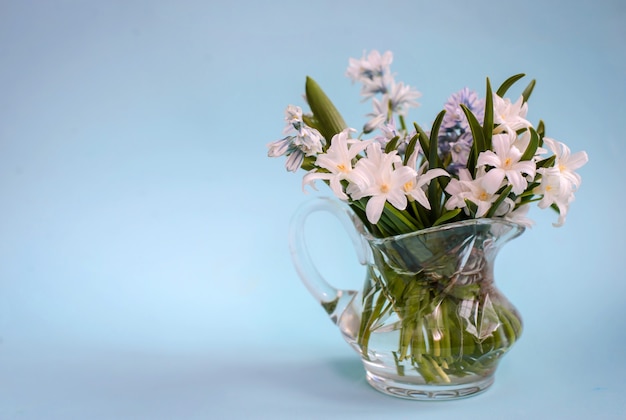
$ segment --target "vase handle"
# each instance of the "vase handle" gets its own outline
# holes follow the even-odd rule
[[[369,246],[355,226],[355,223],[360,223],[347,206],[336,200],[328,198],[316,198],[305,202],[296,210],[290,224],[289,233],[289,244],[293,263],[300,278],[317,302],[321,304],[334,322],[337,323],[339,317],[352,298],[358,292],[351,290],[339,290],[327,282],[318,271],[308,251],[304,229],[307,219],[311,214],[322,211],[329,212],[339,220],[349,235],[360,263],[364,265],[368,262]]]

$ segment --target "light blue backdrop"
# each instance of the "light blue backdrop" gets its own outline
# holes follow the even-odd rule
[[[622,1],[368,1],[261,1],[1,1],[0,7],[0,419],[129,419],[292,418],[297,414],[309,418],[555,418],[620,418],[626,410],[624,234],[624,123],[626,116],[626,4]],[[553,229],[554,214],[534,211],[535,227],[503,249],[495,270],[499,286],[523,314],[525,335],[501,364],[494,387],[483,395],[458,402],[429,404],[399,400],[377,393],[366,384],[360,362],[298,280],[287,249],[288,218],[307,197],[301,191],[301,176],[285,172],[282,160],[266,158],[266,143],[281,137],[284,107],[292,102],[301,106],[305,75],[313,76],[331,96],[350,125],[360,127],[368,110],[344,73],[349,59],[371,49],[392,50],[397,76],[424,94],[409,119],[428,126],[450,93],[466,86],[483,92],[486,76],[495,84],[520,71],[537,80],[528,115],[533,123],[544,118],[549,135],[589,154],[590,163],[582,169],[583,183],[564,228]],[[359,288],[363,274],[347,239],[334,220],[318,218],[310,235],[313,247],[325,247],[329,256],[321,271],[340,287]]]

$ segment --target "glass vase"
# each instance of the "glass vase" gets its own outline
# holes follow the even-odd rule
[[[411,233],[381,239],[372,237],[348,207],[332,199],[315,199],[304,204],[295,214],[290,228],[290,244],[294,264],[303,282],[339,328],[344,338],[361,356],[368,383],[381,392],[408,399],[439,400],[462,398],[482,392],[492,384],[498,363],[520,336],[522,329],[522,321],[516,309],[496,287],[493,274],[496,255],[503,245],[523,232],[522,226],[503,219],[475,219],[443,225]],[[320,275],[307,250],[303,226],[308,216],[316,211],[329,211],[343,223],[351,237],[361,263],[366,266],[365,282],[361,290],[340,290],[331,285]]]

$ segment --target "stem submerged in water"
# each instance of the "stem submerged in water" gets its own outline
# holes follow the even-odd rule
[[[375,268],[370,267],[369,287],[363,301],[363,314],[357,341],[365,358],[369,360],[369,343],[374,334],[380,334],[377,343],[389,336],[395,337],[397,346],[393,353],[397,376],[407,376],[418,372],[424,382],[431,384],[449,384],[466,375],[489,375],[494,371],[500,358],[518,338],[521,332],[521,321],[506,299],[502,299],[493,285],[492,270],[493,257],[487,257],[482,244],[489,236],[482,237],[474,232],[477,238],[468,239],[466,235],[456,239],[467,249],[448,247],[446,242],[420,240],[418,244],[404,247],[385,242],[383,250],[374,249]],[[412,260],[406,256],[410,251]]]

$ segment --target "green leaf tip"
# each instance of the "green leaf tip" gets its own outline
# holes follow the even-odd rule
[[[500,87],[497,89],[496,94],[501,97],[503,97],[511,86],[520,79],[524,77],[525,75],[524,73],[520,73],[510,77],[502,83]]]
[[[315,80],[307,75],[305,87],[306,98],[317,124],[317,128],[327,141],[328,145],[334,135],[344,130],[347,126],[341,115],[334,105]]]
[[[534,78],[524,90],[522,93],[523,98],[524,102],[527,102],[531,95],[536,83],[536,81]]]

